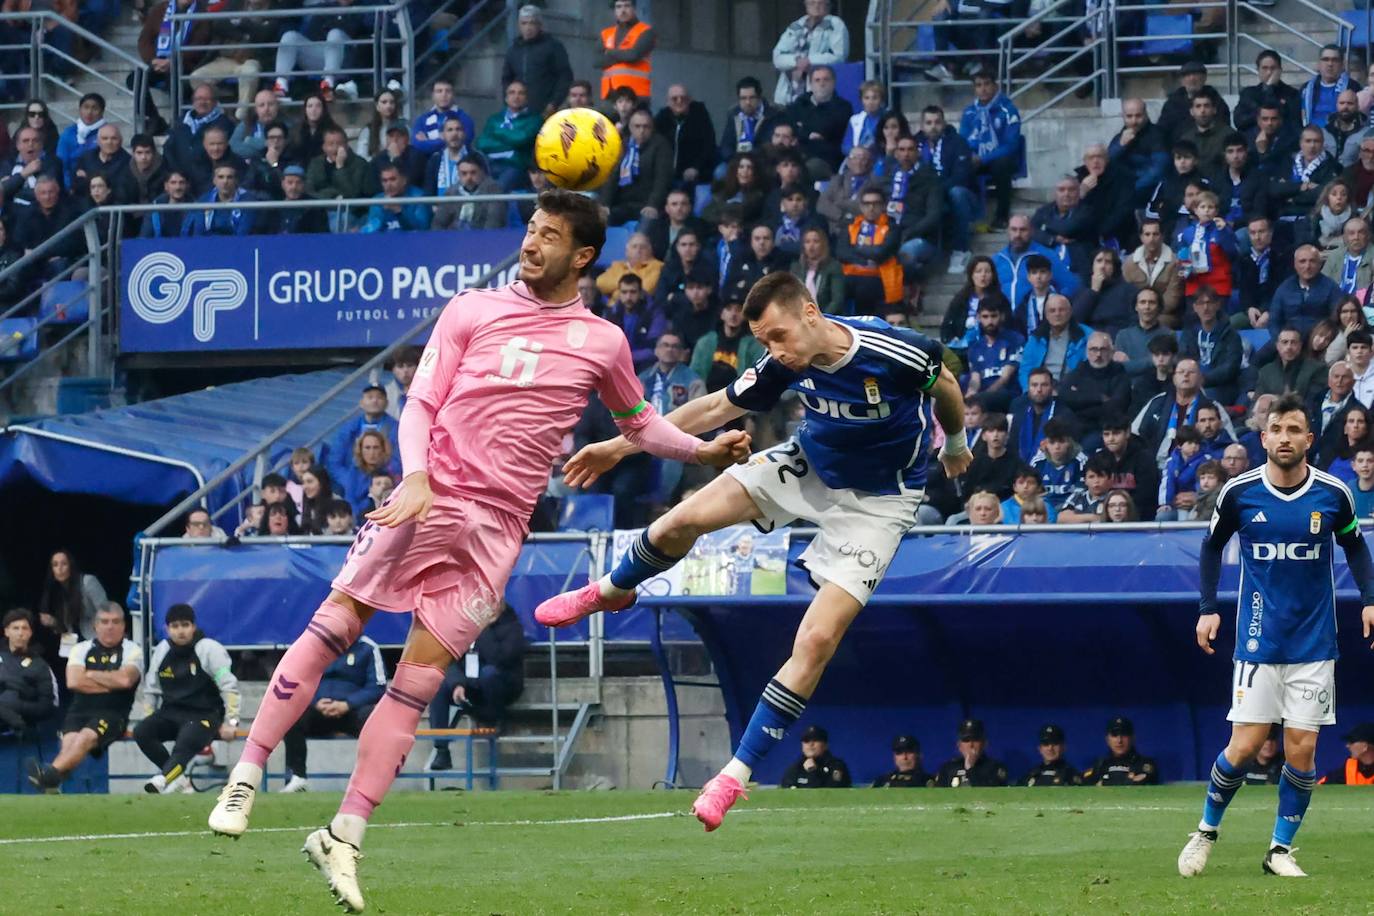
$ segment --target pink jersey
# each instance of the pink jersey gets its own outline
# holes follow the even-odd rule
[[[621,328],[590,313],[577,298],[561,304],[538,300],[521,280],[503,288],[466,290],[453,298],[441,314],[407,394],[435,410],[426,463],[432,486],[527,518],[546,486],[555,459],[562,454],[562,440],[582,416],[591,391],[596,390],[611,413],[625,416],[641,408],[644,390],[635,373],[628,342]]]

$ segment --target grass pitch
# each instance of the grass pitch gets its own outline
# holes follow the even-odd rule
[[[447,913],[894,913],[1371,913],[1369,863],[1374,860],[1374,790],[1320,786],[1299,839],[1299,861],[1313,877],[1304,881],[1263,876],[1259,868],[1273,821],[1275,790],[1245,787],[1233,804],[1207,873],[1191,881],[1177,877],[1174,860],[1200,812],[1201,787],[1086,789],[758,791],[736,806],[719,832],[707,836],[688,814],[692,792],[530,793],[397,793],[381,807],[367,838],[361,873],[370,913]],[[305,834],[331,817],[338,795],[259,796],[251,832],[239,841],[209,836],[203,826],[213,798],[128,796],[0,797],[0,913],[70,913],[303,914],[336,912],[320,878],[298,852]]]

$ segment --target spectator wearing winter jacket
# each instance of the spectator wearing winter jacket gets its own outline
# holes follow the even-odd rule
[[[1024,143],[1021,133],[1021,119],[1018,109],[1006,96],[1000,93],[995,77],[989,72],[980,72],[972,78],[975,100],[964,109],[959,131],[971,150],[972,177],[988,177],[996,188],[996,206],[993,219],[994,228],[1005,225],[1010,215],[1012,184],[1016,176],[1024,170]]]
[[[1183,278],[1179,275],[1177,257],[1166,243],[1159,219],[1147,218],[1141,222],[1140,235],[1141,243],[1122,264],[1123,279],[1137,287],[1153,289],[1158,294],[1161,311],[1159,320],[1167,327],[1178,327],[1182,322],[1179,312],[1183,294]]]
[[[1139,98],[1130,98],[1122,101],[1123,128],[1108,144],[1108,154],[1111,162],[1133,178],[1132,203],[1138,207],[1144,206],[1170,167],[1170,144],[1163,132],[1149,119],[1145,101]]]
[[[1214,406],[1219,415],[1222,428],[1230,435],[1235,434],[1230,419],[1222,406],[1204,395],[1202,374],[1196,358],[1180,357],[1174,365],[1171,386],[1148,401],[1132,421],[1131,431],[1140,437],[1148,453],[1155,458],[1157,466],[1162,469],[1171,448],[1175,432],[1179,425],[1196,425],[1198,410],[1204,405]]]
[[[1192,211],[1195,218],[1181,222],[1174,238],[1174,246],[1184,272],[1184,291],[1186,296],[1194,296],[1204,287],[1210,287],[1223,298],[1229,298],[1232,288],[1231,264],[1237,255],[1237,243],[1234,232],[1218,214],[1219,202],[1217,195],[1210,191],[1202,191],[1195,196]]]
[[[1282,59],[1276,51],[1266,48],[1257,54],[1256,63],[1257,84],[1242,88],[1233,115],[1233,123],[1236,130],[1246,132],[1256,125],[1260,108],[1266,105],[1274,105],[1280,109],[1286,122],[1296,124],[1301,122],[1302,103],[1300,90],[1282,81]]]
[[[450,665],[443,684],[430,707],[430,727],[446,728],[452,725],[457,715],[469,715],[481,726],[500,726],[504,721],[508,707],[522,694],[524,685],[524,659],[528,646],[520,621],[510,605],[503,604],[500,614],[479,636],[471,651],[476,660],[476,676],[468,676],[464,659],[458,659]],[[430,764],[431,771],[451,769],[448,741],[435,740],[435,755]]]
[[[784,107],[793,103],[806,92],[808,79],[819,66],[834,66],[845,62],[849,55],[850,37],[843,19],[831,13],[829,0],[806,0],[806,15],[790,23],[780,36],[772,51],[772,62],[779,75],[773,98],[774,103]]]
[[[929,105],[922,111],[920,132],[917,136],[917,153],[923,165],[929,165],[940,178],[946,204],[952,217],[948,247],[952,252],[947,272],[957,274],[964,271],[971,256],[970,250],[972,226],[978,216],[979,202],[971,189],[972,169],[972,154],[966,141],[954,127],[946,123],[944,110],[936,105]]]
[[[1049,297],[1045,307],[1044,320],[1028,335],[1023,352],[1020,372],[1022,387],[1026,386],[1031,369],[1045,368],[1058,382],[1086,358],[1087,337],[1093,329],[1073,322],[1069,300],[1061,294],[1054,294]]]
[[[526,174],[533,159],[534,142],[542,123],[542,115],[529,105],[526,85],[518,79],[507,84],[504,91],[505,107],[489,116],[474,145],[486,158],[490,175],[504,191],[509,192],[521,187],[526,182]]]
[[[1190,213],[1189,187],[1194,185],[1197,190],[1208,190],[1211,186],[1209,180],[1198,167],[1199,158],[1197,148],[1189,141],[1180,141],[1172,147],[1172,157],[1173,167],[1159,183],[1145,208],[1145,216],[1159,220],[1166,239],[1172,239],[1178,219],[1188,219]]]
[[[873,177],[873,150],[866,146],[855,146],[848,151],[846,160],[839,173],[827,183],[826,187],[819,197],[816,206],[816,212],[827,220],[830,233],[835,234],[843,231],[860,211],[860,192]],[[914,160],[914,142],[911,147]]]
[[[878,140],[878,128],[886,112],[886,93],[881,83],[869,79],[859,85],[860,109],[851,116],[840,148],[847,157],[854,147],[865,147],[875,150]]]
[[[1131,433],[1129,415],[1109,412],[1103,415],[1101,426],[1103,449],[1096,454],[1108,456],[1111,463],[1111,489],[1125,489],[1131,495],[1141,520],[1153,520],[1156,507],[1159,472],[1154,459],[1139,437]]]
[[[1294,221],[1305,217],[1314,209],[1323,188],[1340,173],[1341,167],[1337,161],[1324,150],[1324,132],[1316,125],[1310,125],[1301,132],[1298,152],[1293,154],[1287,167],[1271,175],[1269,193],[1278,211],[1281,221]]]
[[[1160,323],[1160,297],[1157,291],[1147,286],[1136,291],[1134,303],[1135,323],[1118,331],[1114,340],[1115,350],[1113,361],[1123,366],[1130,378],[1134,379],[1143,376],[1152,370],[1153,363],[1149,349],[1150,342],[1160,336],[1172,336],[1172,331]]]
[[[1249,251],[1237,257],[1232,268],[1236,313],[1231,319],[1238,329],[1268,327],[1268,306],[1281,283],[1293,272],[1293,256],[1287,251],[1276,248],[1273,243],[1273,220],[1263,216],[1253,216],[1247,224]]]
[[[1031,219],[1023,214],[1016,214],[1009,218],[1007,232],[1008,244],[995,255],[993,259],[1003,294],[1009,302],[1015,305],[1024,297],[1029,287],[1027,257],[1038,254],[1045,257],[1050,262],[1054,288],[1063,295],[1073,295],[1081,285],[1070,269],[1067,260],[1062,258],[1059,252],[1033,241]]]
[[[1094,254],[1086,284],[1071,298],[1074,321],[1114,335],[1125,327],[1135,323],[1135,303],[1137,287],[1123,280],[1119,256],[1113,248],[1102,247]]]
[[[383,191],[374,197],[377,202],[369,207],[366,218],[358,231],[362,233],[372,233],[402,231],[423,231],[430,228],[434,216],[430,205],[418,203],[406,203],[404,199],[424,196],[421,189],[408,186],[404,174],[394,165],[383,167],[380,177]]]
[[[14,609],[7,612],[0,624],[3,639],[0,643],[0,733],[25,731],[54,716],[58,710],[57,684],[51,669],[38,652],[30,651],[34,630],[34,620],[26,609]]]
[[[565,98],[573,78],[566,47],[560,41],[544,31],[541,6],[526,4],[519,9],[517,22],[518,34],[506,52],[503,63],[501,83],[504,87],[517,80],[527,86],[528,106],[541,119],[553,113]]]
[[[675,186],[691,188],[711,181],[716,159],[715,130],[709,111],[703,103],[692,98],[684,84],[676,83],[668,87],[667,103],[654,117],[654,127],[658,134],[667,140],[672,151],[672,175]]]
[[[476,136],[475,126],[471,118],[464,110],[453,103],[453,83],[447,79],[437,79],[431,89],[432,108],[417,117],[413,125],[411,145],[424,155],[430,156],[444,147],[443,128],[449,117],[457,117],[463,125],[465,136],[469,138]]]
[[[843,160],[842,143],[853,113],[853,106],[849,101],[835,94],[835,73],[832,67],[825,65],[813,65],[810,77],[810,91],[795,100],[786,111],[786,117],[796,126],[800,149],[806,159],[808,170],[814,180],[827,179],[833,175]]]
[[[1269,210],[1268,191],[1268,176],[1250,161],[1248,142],[1240,133],[1231,133],[1225,140],[1224,152],[1225,162],[1223,167],[1213,172],[1208,179],[1219,200],[1219,214],[1234,231],[1240,229],[1249,217],[1267,215]]]
[[[1023,389],[1025,393],[1014,399],[1007,415],[1013,436],[1015,454],[1023,462],[1031,462],[1041,447],[1053,423],[1058,422],[1073,436],[1077,435],[1079,424],[1072,410],[1062,403],[1055,393],[1055,381],[1046,368],[1037,367],[1026,374]]]
[[[1321,273],[1322,255],[1314,245],[1304,245],[1297,249],[1293,256],[1294,273],[1281,282],[1275,291],[1267,311],[1267,326],[1273,339],[1283,328],[1292,325],[1306,336],[1318,322],[1332,314],[1341,295],[1339,285]]]
[[[782,114],[762,98],[762,86],[756,78],[747,75],[736,83],[737,103],[726,114],[719,141],[718,159],[722,165],[716,168],[716,178],[723,176],[723,168],[735,155],[754,151],[771,132],[771,124]]]
[[[1060,250],[1062,258],[1066,258],[1073,273],[1081,275],[1086,273],[1087,263],[1100,238],[1100,228],[1092,211],[1081,203],[1081,195],[1078,178],[1072,174],[1066,174],[1056,182],[1053,201],[1035,210],[1031,218],[1035,241],[1047,248]]]
[[[1089,431],[1083,443],[1085,449],[1090,449],[1100,442],[1100,436],[1096,435],[1104,415],[1124,412],[1129,407],[1130,391],[1130,379],[1124,367],[1112,360],[1113,348],[1111,336],[1103,331],[1093,331],[1087,338],[1085,360],[1063,376],[1058,385],[1059,398],[1078,418],[1084,429]]]
[[[362,636],[325,669],[311,704],[284,737],[286,766],[292,775],[280,792],[302,792],[308,790],[307,753],[307,737],[342,733],[357,736],[361,731],[373,709],[381,699],[386,687],[386,675],[380,648],[368,636]]]
[[[1221,302],[1220,294],[1212,288],[1205,286],[1198,290],[1193,302],[1193,308],[1198,320],[1195,326],[1190,325],[1181,332],[1180,353],[1182,357],[1196,360],[1201,370],[1207,396],[1226,404],[1236,403],[1239,391],[1239,379],[1242,366],[1243,347],[1238,332],[1234,330],[1229,322],[1219,317]]]
[[[1330,114],[1336,112],[1338,96],[1346,90],[1360,91],[1362,85],[1348,74],[1345,52],[1337,45],[1329,44],[1322,47],[1319,52],[1316,74],[1303,85],[1301,93],[1302,118],[1305,125],[1322,125]]]
[[[619,278],[615,303],[608,308],[604,316],[607,320],[621,328],[629,342],[632,356],[637,371],[642,371],[654,362],[654,346],[659,337],[668,330],[670,325],[666,312],[648,296],[641,278],[636,274],[626,272]]]
[[[1327,253],[1322,273],[1338,284],[1343,294],[1355,294],[1367,289],[1374,280],[1374,249],[1370,245],[1370,227],[1364,218],[1354,217],[1345,222],[1342,231],[1342,245]]]
[[[1120,163],[1111,162],[1105,145],[1092,144],[1085,148],[1082,165],[1074,169],[1073,173],[1079,182],[1081,203],[1091,213],[1102,244],[1125,250],[1137,237],[1137,222],[1134,199],[1133,178]]]
[[[1231,119],[1230,108],[1217,90],[1206,82],[1207,74],[1205,65],[1195,60],[1189,60],[1181,66],[1178,75],[1180,83],[1166,98],[1157,122],[1171,143],[1179,139],[1179,133],[1190,125],[1194,99],[1200,94],[1211,99],[1216,109],[1216,116],[1221,123],[1230,125]]]

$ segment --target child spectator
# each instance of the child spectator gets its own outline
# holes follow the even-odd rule
[[[353,511],[348,502],[342,499],[334,498],[326,507],[326,533],[330,535],[341,536],[345,535],[350,536],[355,533]]]
[[[296,521],[296,516],[284,502],[268,505],[266,512],[266,531],[259,531],[259,535],[276,536],[296,535],[302,533]]]
[[[1050,509],[1042,498],[1037,495],[1028,499],[1021,509],[1021,525],[1053,523],[1054,519],[1050,514]]]
[[[1194,506],[1196,499],[1198,469],[1210,458],[1202,452],[1202,439],[1196,428],[1188,423],[1178,427],[1161,479],[1156,520],[1169,521],[1179,520]]]
[[[1124,489],[1133,496],[1137,517],[1147,520],[1153,518],[1157,494],[1159,472],[1153,455],[1138,436],[1132,434],[1130,430],[1131,419],[1127,416],[1118,413],[1104,415],[1102,422],[1103,449],[1094,456],[1108,459],[1111,474],[1110,485],[1112,489]]]
[[[1185,295],[1192,298],[1202,286],[1210,286],[1223,298],[1230,296],[1232,288],[1232,261],[1237,255],[1237,242],[1233,231],[1218,213],[1219,204],[1217,195],[1210,191],[1202,191],[1195,196],[1191,209],[1193,219],[1182,223],[1174,238],[1181,273],[1185,282]]]
[[[1056,516],[1071,494],[1082,485],[1087,457],[1079,451],[1077,444],[1072,437],[1072,431],[1068,423],[1061,419],[1052,418],[1044,426],[1044,448],[1031,460],[1031,466],[1038,474],[1044,500]]]
[[[1033,499],[1043,502],[1043,489],[1040,472],[1031,466],[1023,465],[1017,470],[1013,483],[1013,495],[1001,503],[1002,524],[1021,524],[1023,520],[1023,513]],[[1045,510],[1050,522],[1055,521],[1056,514],[1053,508],[1046,505]]]
[[[292,452],[289,465],[290,471],[290,478],[284,480],[284,487],[294,503],[298,514],[302,507],[303,494],[301,481],[305,472],[317,461],[310,449],[303,447],[297,447]],[[268,478],[264,476],[264,485]],[[264,498],[264,502],[269,501]]]
[[[1186,140],[1176,142],[1172,149],[1173,168],[1157,186],[1145,211],[1146,216],[1158,220],[1166,238],[1172,237],[1177,221],[1188,216],[1191,210],[1187,201],[1189,185],[1195,185],[1204,190],[1211,186],[1198,170],[1198,150],[1194,144]]]
[[[1025,341],[1021,334],[1002,326],[1003,314],[1000,297],[986,298],[980,303],[977,314],[979,333],[968,347],[967,358],[969,371],[965,388],[965,399],[979,394],[986,408],[999,412],[1007,412],[1013,397],[1021,392],[1018,377],[1019,362]]]
[[[1118,523],[1133,522],[1138,520],[1138,515],[1133,499],[1127,491],[1120,489],[1114,489],[1109,491],[1104,501],[1104,521],[1111,523]]]
[[[1044,319],[1045,309],[1049,296],[1059,291],[1052,285],[1052,265],[1047,257],[1037,254],[1032,254],[1026,257],[1027,278],[1030,288],[1012,307],[1018,330],[1027,335],[1034,333],[1039,324]]]
[[[1110,457],[1099,453],[1090,458],[1084,468],[1084,486],[1077,489],[1068,497],[1059,513],[1057,521],[1061,523],[1087,523],[1100,521],[1103,517],[1105,497],[1110,487],[1113,463]]]
[[[395,488],[395,480],[391,473],[383,468],[373,472],[370,483],[367,498],[359,509],[359,516],[361,517],[381,507]]]
[[[1374,516],[1374,446],[1357,450],[1353,463],[1356,480],[1349,487],[1354,500],[1356,517],[1365,521]]]
[[[1198,496],[1190,517],[1195,520],[1206,520],[1211,518],[1222,485],[1227,480],[1227,474],[1219,461],[1206,461],[1197,470],[1197,490]]]

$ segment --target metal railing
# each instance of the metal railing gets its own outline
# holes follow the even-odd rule
[[[1108,51],[1116,18],[1101,10],[1075,15],[1072,11],[1080,5],[1078,0],[1057,0],[1013,27],[998,37],[999,51],[998,77],[1004,92],[1013,102],[1036,86],[1061,87],[1049,100],[1023,114],[1023,120],[1028,120],[1057,104],[1069,95],[1087,87],[1099,96],[1111,73],[1111,56]],[[1085,31],[1092,37],[1088,42],[1074,42],[1075,37]]]
[[[319,75],[331,77],[336,85],[363,77],[371,81],[374,95],[394,79],[403,87],[403,113],[408,120],[414,117],[414,34],[410,25],[409,0],[399,0],[394,4],[347,7],[348,16],[373,16],[373,27],[368,37],[344,39],[344,65],[333,72]],[[182,44],[182,30],[177,24],[208,22],[212,28],[219,22],[245,18],[283,20],[304,20],[315,14],[337,15],[344,7],[322,6],[250,11],[239,10],[212,12],[177,13],[172,14],[171,45],[168,84],[174,118],[179,118],[185,109],[186,85],[200,82],[215,82],[226,77],[194,77],[194,70],[187,70],[185,56],[189,54],[212,55],[244,50],[254,56],[278,48],[280,43],[225,42],[202,45]],[[256,76],[268,89],[278,77],[290,80],[308,74],[312,70],[277,71],[274,62],[271,67],[262,69]],[[370,48],[370,66],[360,66],[357,60],[350,62],[349,56]],[[366,102],[372,97],[360,93],[357,100]],[[299,105],[288,99],[282,99],[283,106]]]
[[[10,54],[27,54],[29,97],[53,99],[51,107],[54,114],[72,121],[76,120],[76,104],[82,92],[75,88],[70,77],[75,73],[103,84],[102,94],[107,98],[107,118],[125,124],[135,132],[144,129],[144,100],[149,70],[146,63],[79,25],[51,11],[0,14],[0,25],[9,24],[21,31],[26,27],[29,35],[24,43],[0,44],[0,60]],[[79,59],[60,45],[80,40],[97,49],[106,61],[129,67],[132,72],[132,79],[127,83],[111,78],[105,68]],[[0,113],[25,107],[23,102],[0,103]],[[126,100],[133,116],[125,118],[116,100]],[[5,76],[13,80],[20,73],[10,73]]]
[[[1256,74],[1257,70],[1251,61],[1251,55],[1261,50],[1274,50],[1286,64],[1295,67],[1309,78],[1316,75],[1316,70],[1307,62],[1296,58],[1262,41],[1243,29],[1238,28],[1231,37],[1231,58],[1238,85],[1240,74]],[[1268,9],[1243,0],[1236,2],[1238,12],[1244,12],[1278,28],[1316,50],[1331,42],[1328,36],[1314,36],[1277,17]],[[1348,52],[1353,38],[1353,26],[1346,20],[1310,0],[1291,0],[1307,12],[1328,22],[1337,29],[1337,44]],[[1248,47],[1242,50],[1241,41],[1248,42]]]

